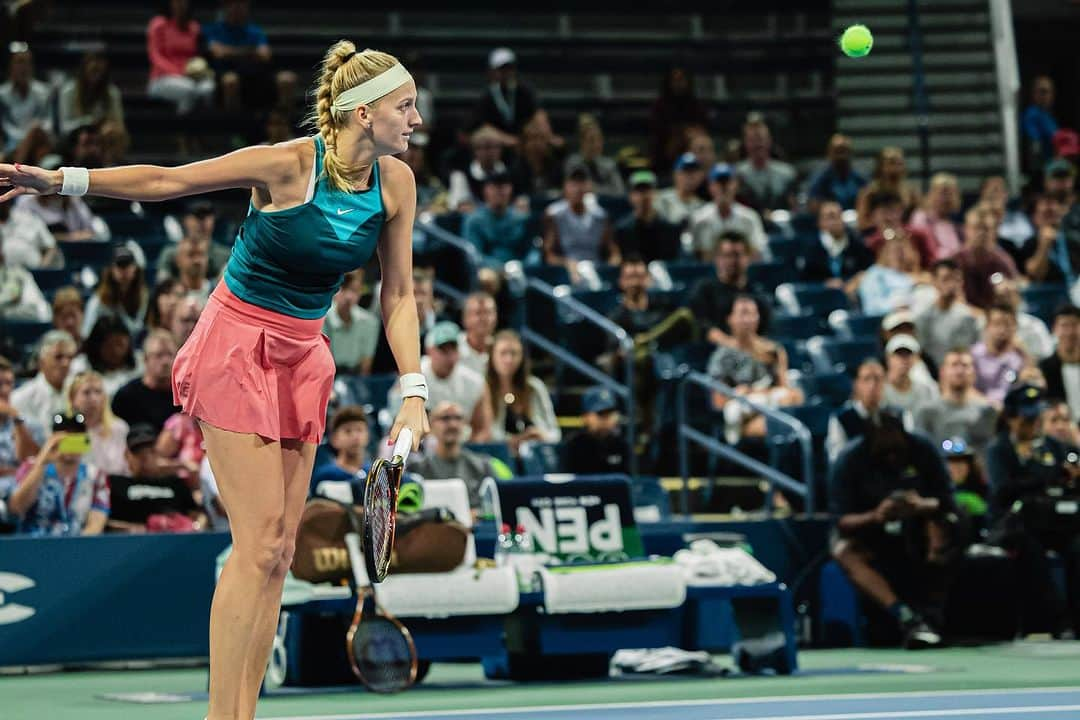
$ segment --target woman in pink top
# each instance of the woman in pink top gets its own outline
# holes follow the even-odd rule
[[[192,112],[197,105],[208,103],[214,92],[214,81],[203,61],[200,74],[199,62],[189,64],[197,55],[201,26],[190,17],[189,0],[169,0],[168,13],[156,16],[150,22],[147,29],[147,50],[150,62],[150,77],[148,95],[175,103],[179,115],[186,115]]]
[[[953,256],[963,244],[956,224],[951,217],[959,211],[961,198],[956,177],[948,173],[936,173],[931,179],[929,189],[922,205],[912,216],[910,225],[925,232],[932,242],[936,258],[941,259]]]

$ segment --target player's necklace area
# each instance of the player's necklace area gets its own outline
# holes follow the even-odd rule
[[[373,166],[367,166],[362,182],[353,182],[350,178],[350,193],[362,193],[371,189],[371,183],[373,175]]]

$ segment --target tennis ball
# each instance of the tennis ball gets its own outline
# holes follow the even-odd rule
[[[867,55],[871,50],[873,43],[873,37],[869,28],[861,24],[857,24],[848,27],[841,36],[839,44],[845,55],[855,58]]]

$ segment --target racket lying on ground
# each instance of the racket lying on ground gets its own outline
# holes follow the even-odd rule
[[[353,572],[357,604],[352,622],[346,636],[347,652],[354,673],[372,692],[391,693],[406,689],[416,681],[418,660],[414,643],[408,629],[379,604],[372,584],[385,578],[389,568],[394,536],[397,493],[405,461],[411,448],[412,434],[407,429],[400,432],[391,461],[377,460],[370,470],[365,485],[363,519],[358,523],[354,521],[353,530],[345,538]],[[364,609],[369,597],[375,612],[364,615]],[[361,576],[360,567],[366,568],[367,580]]]

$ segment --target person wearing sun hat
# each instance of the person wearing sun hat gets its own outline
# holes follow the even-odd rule
[[[885,371],[884,404],[912,414],[920,405],[938,400],[939,395],[937,387],[933,380],[913,371],[920,362],[921,347],[916,339],[911,334],[896,334],[885,345]]]
[[[615,241],[623,257],[634,254],[639,255],[647,262],[655,260],[671,261],[677,259],[680,253],[679,232],[677,226],[666,221],[659,214],[655,206],[657,181],[656,175],[650,170],[637,170],[629,176],[629,198],[632,211],[617,222],[615,228]]]

